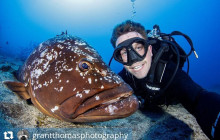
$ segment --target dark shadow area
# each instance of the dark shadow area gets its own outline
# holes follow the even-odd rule
[[[141,111],[145,116],[151,119],[152,125],[148,130],[147,129],[141,139],[146,140],[144,139],[151,140],[183,140],[188,139],[190,140],[192,135],[193,131],[187,124],[180,120],[165,112],[159,107],[153,107],[155,108],[150,108],[147,110]]]

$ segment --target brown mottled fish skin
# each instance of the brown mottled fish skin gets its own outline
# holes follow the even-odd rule
[[[26,100],[29,96],[32,102],[39,110],[48,115],[65,121],[74,122],[87,122],[106,121],[108,120],[126,117],[134,113],[138,108],[138,101],[136,97],[132,95],[133,91],[118,75],[111,71],[107,65],[103,61],[99,54],[90,46],[86,42],[79,38],[68,35],[61,35],[63,36],[58,36],[42,43],[37,47],[29,57],[19,72],[19,81],[22,81],[17,85],[22,87],[22,82],[25,88],[20,91],[23,92],[27,91],[28,95],[21,93],[21,94]],[[16,83],[10,82],[9,81],[4,83],[9,87],[15,87]],[[16,92],[19,94],[17,90],[12,90]]]

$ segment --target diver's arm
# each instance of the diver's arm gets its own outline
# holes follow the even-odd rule
[[[179,70],[171,86],[173,87],[173,91],[176,90],[175,92],[176,96],[180,100],[183,105],[189,112],[193,114],[199,124],[204,132],[208,137],[212,139],[214,135],[214,139],[220,139],[220,94],[213,92],[209,92],[205,90],[193,81],[184,71],[180,70]]]

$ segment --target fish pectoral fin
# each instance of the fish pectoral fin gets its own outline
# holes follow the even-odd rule
[[[24,83],[11,81],[4,81],[3,83],[6,87],[12,91],[20,97],[26,100],[29,99],[30,99],[30,97]]]

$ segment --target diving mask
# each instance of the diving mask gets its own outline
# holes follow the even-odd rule
[[[146,56],[149,44],[143,39],[138,37],[134,37],[124,41],[117,46],[114,51],[114,59],[120,63],[122,63],[124,65],[130,66],[134,63],[140,61],[142,61],[145,57]]]

